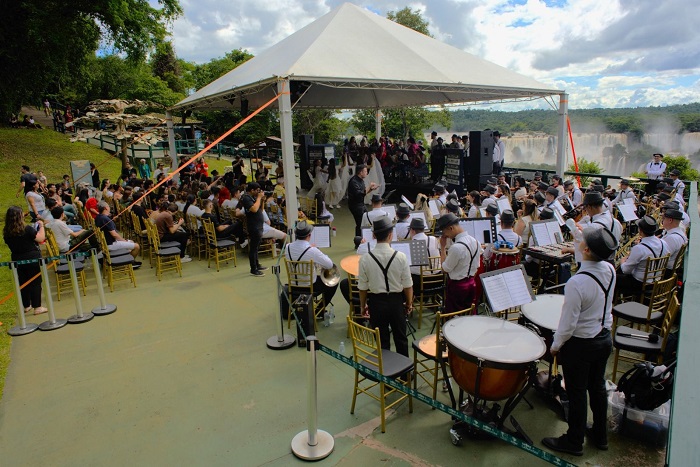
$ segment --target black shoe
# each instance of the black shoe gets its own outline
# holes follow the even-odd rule
[[[132,264],[133,269],[135,270],[139,269],[142,265],[142,262],[134,261]]]
[[[263,265],[258,265],[257,268],[258,271],[263,271],[268,270],[268,267],[262,266]]]
[[[583,449],[581,445],[577,446],[569,441],[566,434],[565,434],[557,438],[549,437],[551,438],[545,438],[542,440],[542,444],[551,449],[557,451],[567,453],[578,456],[583,456]]]
[[[264,277],[265,275],[265,273],[259,270],[255,270],[257,271],[251,271],[250,274],[251,276],[258,277]]]
[[[595,433],[592,426],[587,426],[585,430],[585,434],[589,442],[593,444],[597,448],[600,450],[607,451],[609,447],[608,448],[608,443],[606,437],[602,438]]]

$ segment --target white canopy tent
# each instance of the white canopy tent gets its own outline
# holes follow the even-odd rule
[[[247,107],[254,110],[280,93],[279,104],[285,186],[295,187],[291,114],[292,108],[377,109],[377,133],[380,129],[380,108],[486,102],[506,102],[535,99],[560,95],[557,170],[563,173],[566,163],[564,150],[567,104],[565,91],[556,89],[460,50],[349,3],[345,3],[176,104],[168,112],[169,132],[173,110],[229,110]],[[288,189],[287,209],[288,219],[296,219],[297,200],[293,189]],[[170,142],[174,148],[174,135]]]

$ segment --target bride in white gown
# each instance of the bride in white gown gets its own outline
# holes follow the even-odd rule
[[[335,159],[331,159],[329,162],[328,171],[329,179],[326,188],[325,197],[326,203],[328,208],[333,209],[334,207],[338,207],[343,195],[341,174],[338,173],[336,166]]]
[[[383,195],[386,187],[384,176],[380,163],[374,154],[371,157],[368,167],[368,176],[364,180],[366,186],[369,186],[373,182],[379,187],[373,191],[370,191],[365,197],[365,204],[370,204],[372,195],[375,194]]]

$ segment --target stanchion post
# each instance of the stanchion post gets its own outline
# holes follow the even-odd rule
[[[48,310],[48,316],[49,320],[44,322],[39,325],[39,329],[43,331],[48,331],[58,329],[65,326],[67,323],[67,319],[56,319],[52,296],[46,263],[46,259],[41,258],[40,262],[41,272],[43,284],[42,285]]]
[[[67,257],[73,293],[75,299],[76,315],[70,316],[67,321],[72,324],[80,324],[91,320],[94,318],[94,314],[90,312],[83,313],[81,298],[78,286],[77,275],[74,262],[74,256],[68,253]]]
[[[97,257],[97,250],[95,249],[90,250],[93,269],[95,273],[96,284],[101,305],[92,309],[92,314],[99,316],[107,315],[113,313],[117,310],[117,306],[113,304],[107,304],[106,302],[103,284],[101,276],[101,272]]]
[[[16,263],[12,262],[10,267],[12,271],[18,305],[19,326],[12,327],[7,331],[10,336],[18,336],[32,333],[38,329],[38,325],[33,323],[27,323],[24,314],[24,309],[21,294],[21,286],[19,282]]]
[[[273,350],[284,350],[293,347],[295,343],[295,338],[290,335],[284,334],[284,321],[280,315],[279,310],[275,310],[275,322],[279,322],[279,327],[277,335],[269,337],[267,341],[267,347]],[[272,271],[276,278],[277,286],[277,293],[278,301],[282,291],[280,276],[280,265],[276,265],[272,267]],[[288,305],[289,307],[289,300]]]
[[[317,430],[317,376],[316,355],[318,340],[315,335],[311,335],[306,338],[309,355],[307,371],[308,381],[307,403],[308,429],[297,434],[293,439],[291,445],[294,455],[303,460],[314,461],[323,459],[329,456],[334,448],[334,440],[333,436],[322,430]]]

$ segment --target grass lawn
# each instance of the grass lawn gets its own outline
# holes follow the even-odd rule
[[[14,196],[19,188],[20,165],[28,165],[32,171],[43,171],[49,182],[61,182],[63,174],[70,174],[70,160],[89,160],[97,165],[102,178],[109,178],[115,182],[120,173],[121,165],[120,161],[99,148],[81,142],[71,143],[68,136],[46,129],[40,130],[0,128],[0,205],[2,209],[0,215],[0,228],[4,227],[5,212],[10,205],[17,205],[26,210],[27,204],[23,197]],[[10,358],[11,337],[7,335],[7,330],[15,324],[17,312],[17,299],[13,296],[0,305],[0,371],[0,397],[4,386],[4,381]],[[0,301],[13,293],[14,287],[9,268],[0,268]],[[0,242],[0,261],[10,261],[10,252],[4,242]]]

